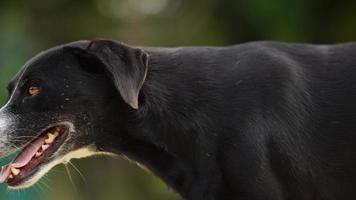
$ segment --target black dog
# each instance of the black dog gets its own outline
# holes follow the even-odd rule
[[[345,200],[356,199],[356,43],[331,46],[321,46],[267,42],[257,42],[222,48],[198,47],[174,48],[136,48],[112,41],[98,40],[75,42],[50,49],[30,60],[9,84],[10,98],[0,112],[0,150],[3,155],[13,151],[15,145],[23,148],[16,159],[2,169],[0,180],[15,188],[28,186],[34,183],[53,166],[71,159],[99,153],[122,154],[146,166],[184,197],[191,200],[233,200],[237,199],[252,200]]]

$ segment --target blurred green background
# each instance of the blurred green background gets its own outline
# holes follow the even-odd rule
[[[7,94],[5,88],[7,83],[25,61],[40,51],[55,45],[81,39],[106,38],[116,39],[134,45],[169,46],[198,45],[226,45],[255,40],[272,40],[316,43],[320,44],[329,43],[336,43],[356,40],[356,1],[307,0],[205,0],[43,0],[0,0],[0,101],[3,105]],[[59,166],[52,170],[41,182],[31,189],[16,191],[11,191],[4,185],[0,186],[0,200],[28,199],[75,200],[79,199],[92,200],[109,200],[113,199],[132,200],[176,200],[181,199],[169,187],[149,173],[126,161],[104,157],[99,157],[72,161],[79,170],[80,174],[72,165],[68,165],[70,176],[64,166]],[[5,158],[2,164],[7,163]]]

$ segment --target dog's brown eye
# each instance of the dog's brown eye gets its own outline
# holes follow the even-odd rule
[[[32,96],[33,96],[39,93],[40,91],[39,87],[31,86],[28,91],[29,95]]]

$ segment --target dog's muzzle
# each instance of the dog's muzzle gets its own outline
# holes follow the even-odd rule
[[[7,154],[11,149],[11,145],[8,145],[9,141],[10,133],[11,135],[12,127],[14,126],[15,122],[13,115],[9,114],[6,110],[4,106],[3,108],[0,109],[0,158]]]

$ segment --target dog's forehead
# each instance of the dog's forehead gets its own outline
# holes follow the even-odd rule
[[[32,58],[24,64],[21,68],[10,81],[8,85],[9,88],[12,88],[21,83],[24,79],[29,77],[33,72],[42,71],[48,66],[53,66],[53,62],[51,65],[46,65],[45,63],[51,59],[52,55],[55,51],[59,51],[59,49],[54,49],[53,52],[49,51],[42,52],[42,53]]]
[[[53,66],[60,64],[62,64],[69,61],[66,59],[66,55],[68,59],[68,55],[69,54],[65,54],[63,50],[66,47],[71,47],[85,49],[91,41],[81,40],[83,41],[78,41],[65,44],[64,45],[56,46],[47,50],[41,52],[26,62],[10,82],[9,87],[14,84],[19,82],[23,77],[25,77],[33,72],[39,71],[43,71],[47,69],[53,70]]]

